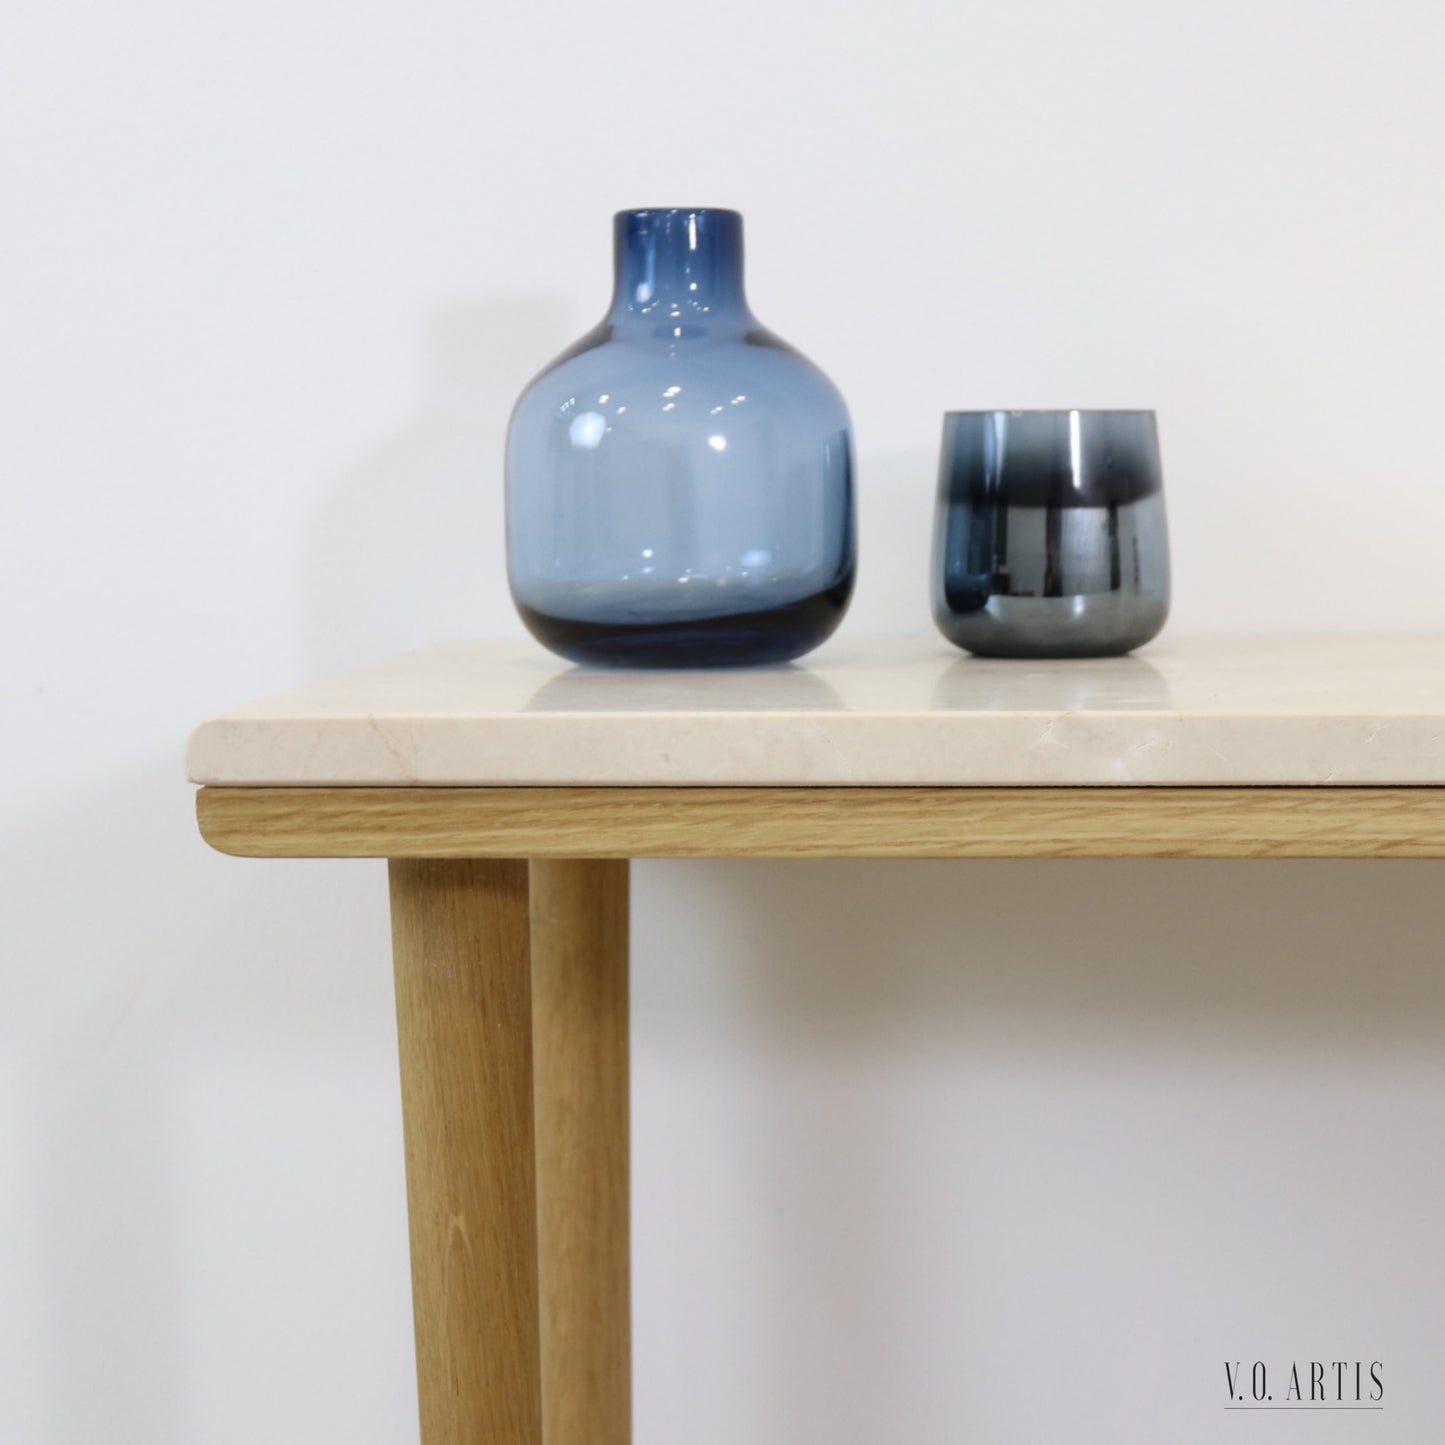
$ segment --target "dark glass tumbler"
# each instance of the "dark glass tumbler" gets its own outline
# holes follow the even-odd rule
[[[934,618],[947,639],[975,654],[1002,657],[1087,657],[1125,654],[1155,638],[1167,619],[1170,591],[1168,542],[1156,421],[1153,411],[957,411],[945,415],[935,531],[933,598]]]

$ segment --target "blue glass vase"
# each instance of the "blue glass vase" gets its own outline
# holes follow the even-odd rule
[[[616,290],[606,319],[533,379],[516,404],[508,432],[506,470],[508,567],[513,599],[526,626],[546,647],[575,662],[625,666],[745,665],[783,662],[815,648],[838,626],[851,596],[855,567],[851,432],[845,403],[823,372],[757,323],[743,294],[742,216],[730,210],[623,211],[614,218]]]

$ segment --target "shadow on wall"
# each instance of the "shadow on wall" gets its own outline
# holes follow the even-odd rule
[[[947,1038],[967,1019],[970,1029],[1004,1024],[1056,1029],[1091,1049],[1105,1029],[1146,1036],[1150,1025],[1183,1023],[1212,1044],[1224,1038],[1249,1049],[1402,1047],[1445,1026],[1445,896],[1437,886],[1438,864],[1421,861],[1301,861],[1000,860],[968,862],[727,863],[714,883],[747,898],[739,949],[753,1028],[807,1031],[819,1041],[873,1048],[896,1021],[914,1038],[934,1019]]]
[[[1081,1419],[1110,1419],[1121,1442],[1152,1441],[1193,1375],[1231,1332],[1275,1326],[1301,1342],[1343,1310],[1375,1350],[1406,1352],[1439,1335],[1442,1268],[1432,1210],[1445,1138],[1441,1059],[1445,1057],[1445,901],[1430,863],[1004,862],[635,864],[634,1059],[638,1357],[642,1438],[668,1439],[698,1397],[752,1402],[695,1437],[862,1442],[891,1438],[906,1416],[913,1438],[948,1438],[950,1422],[1001,1422],[995,1439],[1042,1439],[1050,1395],[1037,1389],[1039,1361]],[[1118,1357],[1156,1374],[1157,1409],[1138,1394],[1122,1419],[1113,1395]],[[674,1329],[681,1310],[728,1320],[699,1363],[696,1335]]]
[[[565,306],[550,297],[455,302],[438,310],[426,328],[423,393],[417,415],[344,475],[307,526],[303,580],[307,668],[321,674],[443,639],[519,633],[506,583],[503,483],[505,434],[511,407],[529,379],[583,329]]]
[[[13,1436],[58,1445],[180,1445],[266,1436],[279,1411],[299,1438],[321,1438],[346,1415],[349,1439],[404,1439],[414,1411],[405,1379],[410,1331],[384,882],[379,864],[260,865],[213,854],[195,833],[193,791],[170,755],[0,837],[8,899],[0,1016],[19,1028],[2,1061],[16,1079],[20,1142],[6,1190],[18,1203],[24,1276],[7,1284],[7,1309],[27,1326],[6,1355],[30,1400],[0,1400],[0,1422],[12,1408],[30,1412],[34,1426]],[[358,1359],[345,1402],[312,1396],[294,1362],[326,1358],[342,1316]],[[63,876],[74,906],[56,908]]]

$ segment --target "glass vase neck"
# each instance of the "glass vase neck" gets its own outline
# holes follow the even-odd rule
[[[615,322],[633,318],[663,325],[670,318],[717,319],[723,311],[749,316],[743,285],[742,216],[735,211],[713,209],[648,209],[617,213],[614,222],[615,288],[609,318]]]

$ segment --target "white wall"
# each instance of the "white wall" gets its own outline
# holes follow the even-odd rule
[[[1175,536],[1177,632],[1440,630],[1445,292],[1445,12],[1426,0],[1017,3],[456,4],[15,0],[0,53],[5,212],[0,373],[3,811],[0,815],[0,1440],[9,1445],[381,1444],[414,1440],[403,1193],[380,865],[241,863],[207,853],[194,834],[179,747],[201,714],[312,674],[444,635],[516,633],[503,581],[499,449],[512,397],[606,302],[610,212],[638,204],[730,204],[747,214],[755,309],[828,369],[852,404],[861,450],[863,570],[854,631],[926,633],[927,535],[939,414],[948,405],[1156,406]],[[638,1445],[873,1445],[882,1440],[1233,1442],[1241,1420],[1223,1412],[1225,1358],[1384,1359],[1389,1393],[1372,1439],[1431,1439],[1444,1409],[1445,1252],[1437,1229],[1445,1183],[1445,894],[1433,865],[661,865],[636,869],[636,1145]],[[1269,1422],[1272,1443],[1320,1438],[1309,1416]]]

